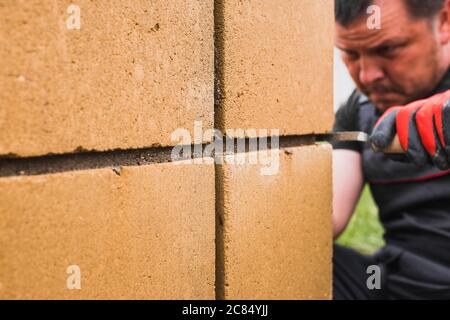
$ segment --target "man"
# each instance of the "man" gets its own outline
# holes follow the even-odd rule
[[[373,150],[368,144],[352,143],[334,143],[333,160],[334,184],[333,219],[335,239],[343,231],[352,214],[364,184],[369,183],[375,201],[379,208],[381,221],[385,229],[385,246],[372,256],[363,255],[338,245],[334,245],[334,299],[450,299],[450,101],[450,0],[335,0],[336,28],[335,44],[342,52],[343,60],[357,86],[347,103],[337,113],[333,131],[364,131],[371,135],[371,142],[379,148],[387,147],[397,133],[405,155],[393,157]],[[379,9],[381,16],[381,28],[371,28],[367,21],[374,12],[373,8]],[[381,275],[379,284],[373,277],[378,269]]]

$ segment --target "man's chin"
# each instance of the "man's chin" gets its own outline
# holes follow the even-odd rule
[[[384,101],[372,101],[377,108],[378,109],[383,112],[387,110],[392,107],[401,105],[402,104],[392,102]]]
[[[388,95],[370,95],[369,98],[370,99],[372,103],[374,103],[379,110],[384,111],[394,106],[398,106],[406,104],[406,101],[397,97],[388,97]]]

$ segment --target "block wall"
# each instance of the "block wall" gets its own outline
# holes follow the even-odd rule
[[[126,0],[24,1],[0,0],[0,236],[0,299],[331,299],[331,146],[315,144],[312,134],[329,131],[333,119],[332,86],[333,6],[329,0],[240,1],[236,0]],[[172,158],[173,147],[180,143],[198,151],[212,143],[213,137],[205,132],[214,128],[231,137],[260,138],[276,134],[266,151],[261,143],[256,151],[246,148],[232,155],[197,153],[194,160]],[[259,159],[273,151],[275,172],[261,174],[262,162],[253,163],[244,159]],[[181,130],[188,139],[178,140],[173,135]]]

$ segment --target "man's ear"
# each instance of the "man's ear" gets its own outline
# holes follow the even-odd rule
[[[445,0],[444,4],[441,10],[438,14],[437,20],[440,40],[441,45],[445,45],[449,43],[450,41],[450,0]]]

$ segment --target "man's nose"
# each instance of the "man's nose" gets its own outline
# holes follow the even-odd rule
[[[381,67],[374,61],[369,60],[365,60],[361,59],[360,66],[359,79],[362,85],[367,86],[372,84],[380,80],[384,77],[384,73]]]

